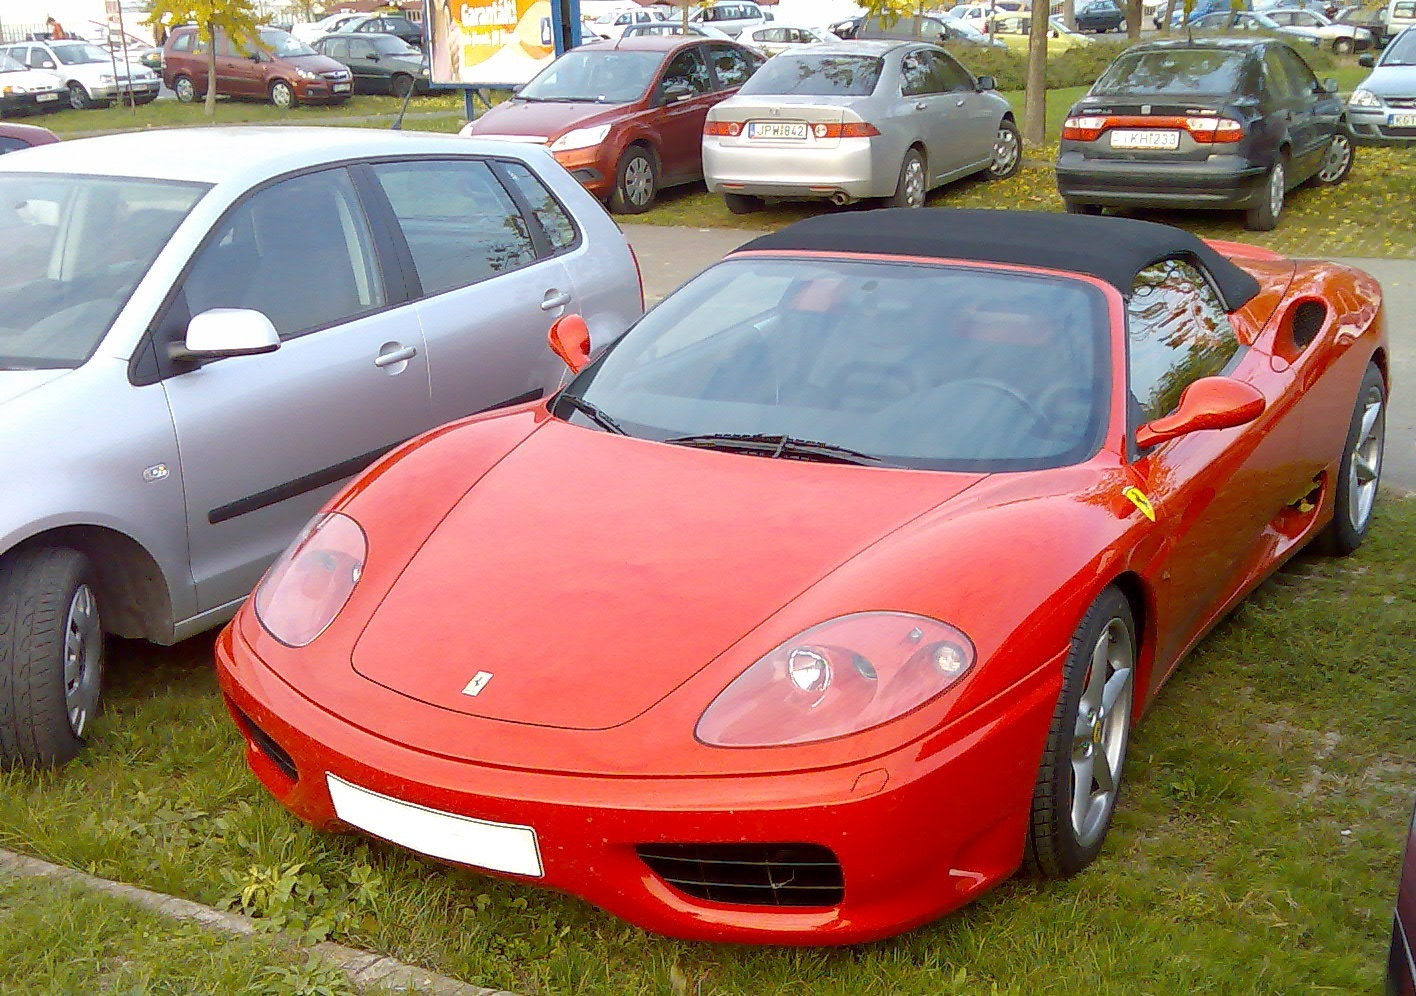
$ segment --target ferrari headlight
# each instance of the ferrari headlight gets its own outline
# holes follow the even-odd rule
[[[597,146],[605,140],[610,130],[610,125],[606,124],[601,126],[572,130],[554,141],[550,146],[551,152],[576,150]]]
[[[1374,108],[1382,106],[1382,102],[1380,98],[1368,90],[1359,88],[1353,92],[1349,100],[1349,105],[1357,107],[1367,107]]]
[[[318,515],[293,542],[269,570],[256,589],[254,600],[255,613],[262,626],[280,642],[292,647],[303,647],[312,642],[330,625],[347,602],[362,574],[367,552],[367,541],[361,528],[352,518],[338,513]]]
[[[771,651],[746,670],[716,697],[698,721],[696,734],[701,743],[722,747],[763,747],[814,742],[857,733],[896,719],[933,699],[960,680],[974,664],[975,652],[969,639],[956,628],[928,617],[901,612],[873,611],[847,615],[816,625]]]

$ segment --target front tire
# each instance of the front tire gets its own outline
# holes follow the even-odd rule
[[[415,82],[412,76],[404,73],[395,74],[391,79],[390,84],[390,89],[391,95],[399,98],[403,98],[409,95],[414,89]]]
[[[173,84],[173,90],[179,102],[189,104],[193,103],[197,100],[199,95],[191,78],[184,75],[176,78]]]
[[[1352,40],[1343,38],[1333,40],[1332,48],[1333,54],[1344,55],[1349,54],[1353,51],[1354,45]]]
[[[3,561],[3,578],[0,582],[0,767],[55,767],[72,759],[84,745],[83,737],[99,705],[104,655],[103,635],[94,571],[86,556],[67,548],[41,548],[12,554]]]
[[[83,85],[77,82],[71,82],[68,86],[70,107],[76,110],[92,109],[96,106],[96,102],[92,100]]]
[[[1246,228],[1255,231],[1271,231],[1276,228],[1283,208],[1287,186],[1286,160],[1281,158],[1271,169],[1263,182],[1263,187],[1255,204],[1246,210]]]
[[[1047,878],[1066,878],[1084,869],[1099,853],[1111,822],[1120,785],[1134,706],[1136,643],[1134,620],[1128,601],[1118,589],[1109,586],[1092,604],[1074,633],[1063,673],[1063,684],[1042,757],[1033,798],[1024,858],[1028,871]]]
[[[1334,186],[1343,182],[1350,173],[1355,161],[1355,148],[1344,123],[1333,136],[1318,172],[1314,176],[1314,184],[1322,186]]]
[[[1334,498],[1334,518],[1319,536],[1318,545],[1322,551],[1335,556],[1346,556],[1358,549],[1370,529],[1379,482],[1384,445],[1386,387],[1379,368],[1374,363],[1368,365],[1361,383],[1335,483]]]
[[[924,206],[927,189],[927,180],[924,156],[918,148],[912,147],[906,151],[899,174],[896,191],[890,202],[892,207],[917,209]]]
[[[616,170],[616,183],[610,199],[610,210],[619,214],[642,214],[653,206],[657,193],[658,176],[657,167],[651,152],[642,146],[635,145],[628,148],[622,155]]]
[[[1021,139],[1016,124],[1011,120],[1006,118],[1001,121],[996,134],[992,160],[988,169],[988,177],[993,180],[1003,180],[1015,176],[1021,168]]]
[[[270,98],[273,105],[283,110],[289,110],[298,106],[298,100],[292,85],[282,80],[277,80],[270,85]]]

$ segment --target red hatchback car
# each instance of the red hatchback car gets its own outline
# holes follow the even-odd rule
[[[268,101],[284,109],[303,103],[343,103],[349,99],[353,85],[352,73],[346,66],[318,53],[282,29],[260,28],[257,42],[246,49],[234,45],[224,35],[218,35],[215,65],[217,95]],[[210,68],[207,47],[195,26],[174,28],[163,50],[163,80],[174,91],[179,101],[190,103],[205,95]]]
[[[1175,228],[1127,219],[980,211],[890,211],[822,216],[757,239],[676,291],[590,361],[585,322],[570,315],[551,328],[552,345],[578,373],[549,401],[455,422],[395,449],[343,490],[275,564],[217,643],[218,676],[256,776],[297,816],[327,830],[357,829],[425,854],[571,892],[650,929],[688,938],[808,944],[859,942],[905,930],[968,902],[1025,866],[1046,878],[1074,875],[1100,854],[1123,780],[1129,732],[1186,653],[1256,585],[1312,540],[1351,553],[1370,529],[1380,470],[1389,357],[1378,283],[1361,271],[1235,246],[1211,246]]]
[[[478,138],[526,141],[548,145],[553,154],[585,187],[619,213],[638,214],[651,208],[659,189],[702,179],[702,135],[709,108],[732,95],[765,61],[763,56],[730,40],[647,36],[585,45],[561,56],[514,96],[465,127],[461,134]]]

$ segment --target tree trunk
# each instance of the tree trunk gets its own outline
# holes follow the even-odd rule
[[[684,33],[686,36],[689,23],[691,0],[683,0],[682,24],[684,29]]]
[[[1127,35],[1132,41],[1139,38],[1141,32],[1142,10],[1142,0],[1128,0],[1125,7]]]
[[[1168,33],[1170,29],[1172,19],[1179,0],[1168,0],[1165,7],[1162,22],[1159,29],[1162,33]]]
[[[1062,11],[1062,16],[1064,24],[1070,29],[1075,29],[1075,0],[1064,0]]]
[[[1036,146],[1044,143],[1046,138],[1046,68],[1049,7],[1048,0],[1035,0],[1031,10],[1025,96],[1024,121],[1024,142]]]
[[[216,109],[216,27],[215,23],[208,23],[206,32],[208,45],[207,60],[208,73],[204,109],[205,116],[214,117]]]

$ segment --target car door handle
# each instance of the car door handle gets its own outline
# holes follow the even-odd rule
[[[374,365],[379,368],[387,367],[410,360],[418,354],[415,346],[404,346],[400,348],[393,344],[395,348],[380,352],[374,360]]]
[[[918,101],[915,105],[915,109],[922,111],[927,109],[928,105],[927,101]]]
[[[966,101],[966,97],[962,97],[957,100],[956,105],[958,107],[963,107]]]
[[[572,296],[570,292],[557,289],[550,289],[546,293],[540,306],[542,311],[550,311],[560,307],[564,307],[570,303]]]

